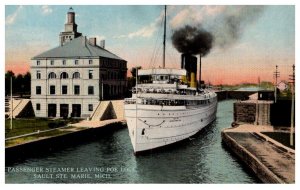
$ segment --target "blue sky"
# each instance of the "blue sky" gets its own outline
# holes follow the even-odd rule
[[[251,7],[247,6],[168,6],[167,56],[167,67],[178,67],[180,62],[180,55],[172,46],[170,38],[173,31],[187,24],[196,25],[200,24],[205,28],[215,30],[214,32],[222,36],[224,15],[236,16],[236,18],[245,18],[245,23],[241,22],[240,37],[231,44],[225,47],[221,47],[216,44],[209,54],[203,60],[203,76],[214,83],[227,83],[232,84],[242,82],[256,82],[258,77],[262,80],[272,81],[272,74],[276,64],[278,64],[281,72],[281,79],[287,79],[291,71],[291,67],[295,62],[295,6],[270,6],[258,7],[261,11],[253,14],[251,21]],[[78,31],[89,37],[97,36],[98,40],[105,39],[107,49],[128,61],[128,68],[141,64],[144,68],[152,66],[161,66],[161,53],[154,53],[155,49],[160,52],[162,39],[161,19],[164,6],[149,5],[131,6],[88,6],[78,5],[72,6],[76,14],[76,22],[78,26]],[[12,70],[17,73],[23,73],[29,70],[30,58],[42,52],[59,45],[59,33],[64,30],[64,26],[66,19],[66,14],[70,6],[24,6],[15,6],[5,5],[5,60],[6,70]]]

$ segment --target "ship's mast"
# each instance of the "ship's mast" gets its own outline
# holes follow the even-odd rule
[[[163,68],[165,68],[165,56],[166,42],[166,7],[167,7],[165,4],[165,8],[164,23],[164,29],[163,44]]]

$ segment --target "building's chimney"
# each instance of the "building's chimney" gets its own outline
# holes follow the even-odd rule
[[[98,45],[96,43],[96,38],[94,37],[90,38],[89,39],[89,44],[93,46],[94,46]]]
[[[100,43],[100,47],[104,49],[105,49],[105,40],[101,40]]]

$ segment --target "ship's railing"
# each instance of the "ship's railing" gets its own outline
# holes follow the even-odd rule
[[[175,89],[169,89],[155,88],[157,89],[151,88],[138,88],[137,91],[137,93],[154,93],[169,94],[180,94],[180,92]],[[133,89],[133,93],[136,94],[136,89]]]
[[[137,89],[135,88],[132,89],[132,93],[134,94],[141,93],[152,93],[165,94],[169,94],[186,95],[195,95],[198,93],[194,90],[192,90],[182,89],[178,90],[174,88],[143,88],[138,87]]]
[[[138,100],[138,104],[148,105],[152,105],[169,106],[180,106],[189,105],[187,106],[205,105],[209,104],[215,101],[216,101],[215,97],[211,99],[199,100],[186,100],[168,99],[162,99],[144,98],[139,98]],[[127,104],[135,104],[137,100],[128,98],[129,99],[125,99],[124,103]]]
[[[139,94],[163,94],[180,95],[185,95],[198,96],[196,97],[201,96],[206,99],[206,98],[210,98],[212,96],[211,91],[205,89],[200,92],[195,91],[197,90],[184,89],[166,88],[156,88],[138,87],[136,90],[135,86],[132,91],[132,92],[134,95]]]
[[[135,104],[136,103],[136,99],[126,98],[124,100],[124,104]]]

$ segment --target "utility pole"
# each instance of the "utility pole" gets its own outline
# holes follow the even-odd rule
[[[290,136],[290,146],[293,146],[294,144],[293,133],[294,135],[294,106],[295,96],[294,94],[295,90],[294,92],[295,86],[295,65],[293,65],[293,71],[292,75],[288,75],[291,77],[290,80],[291,86],[292,100],[291,105],[292,103],[291,108],[291,119]]]
[[[280,72],[278,72],[278,65],[276,65],[276,71],[274,72],[275,82],[274,86],[275,94],[275,104],[277,101],[277,78],[280,76]]]
[[[256,104],[256,108],[255,123],[257,125],[259,125],[258,120],[259,115],[259,111],[258,108],[259,110],[259,105],[258,101],[259,97],[260,81],[260,77],[258,77],[258,88],[257,93]]]
[[[14,129],[13,128],[13,122],[12,124],[13,120],[12,122],[13,118],[13,106],[12,91],[12,78],[11,76],[10,84],[10,88],[11,102],[11,106],[10,111],[11,111],[10,126],[10,130]]]

